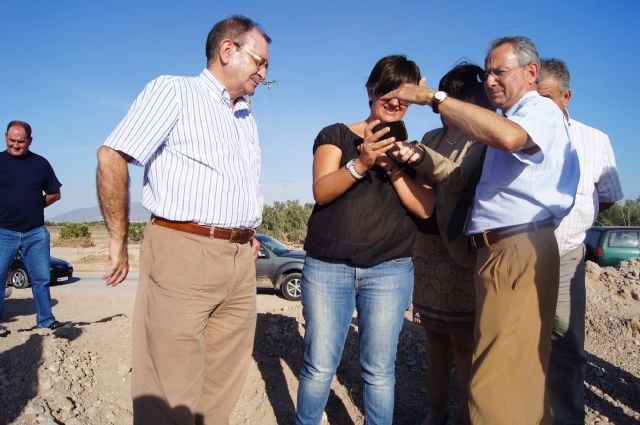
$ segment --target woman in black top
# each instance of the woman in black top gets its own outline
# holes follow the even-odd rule
[[[366,422],[370,424],[391,424],[393,416],[395,359],[399,334],[405,310],[409,307],[413,283],[411,252],[416,228],[410,215],[426,219],[433,209],[434,193],[428,186],[420,186],[386,155],[396,140],[385,136],[389,128],[372,133],[375,124],[402,120],[408,105],[395,99],[380,100],[384,94],[407,83],[414,84],[421,80],[418,67],[403,56],[394,55],[383,58],[376,64],[366,84],[371,112],[365,120],[352,124],[334,124],[323,129],[314,142],[313,191],[316,204],[310,218],[305,246],[307,253],[302,280],[303,312],[306,324],[304,364],[300,374],[297,407],[296,423],[317,425],[321,420],[334,374],[339,362],[354,310],[357,309]]]

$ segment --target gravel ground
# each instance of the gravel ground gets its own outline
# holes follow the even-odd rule
[[[71,284],[52,288],[56,314],[60,320],[72,320],[71,324],[55,331],[30,329],[34,320],[29,291],[16,291],[7,302],[5,311],[12,334],[0,341],[0,424],[82,424],[103,425],[131,423],[130,378],[130,318],[133,291],[99,287],[80,291]],[[618,268],[602,268],[588,262],[587,349],[589,356],[587,380],[587,424],[638,424],[640,419],[640,260],[624,263]],[[302,360],[304,326],[300,304],[284,301],[272,293],[259,293],[258,298],[259,311],[255,346],[249,374],[242,397],[231,418],[231,424],[293,424],[297,378]],[[408,311],[400,342],[397,363],[396,424],[419,424],[429,406],[423,332],[419,326],[411,322]],[[362,388],[358,362],[357,322],[354,318],[326,411],[327,423],[340,425],[363,424]]]

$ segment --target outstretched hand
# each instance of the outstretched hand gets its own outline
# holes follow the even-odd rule
[[[403,84],[398,88],[387,93],[380,98],[384,100],[389,99],[396,99],[421,105],[429,104],[428,100],[432,97],[428,95],[434,92],[434,90],[426,86],[426,78],[422,77],[418,84]]]
[[[110,268],[102,277],[107,285],[115,287],[125,279],[129,271],[128,258],[128,250],[126,242],[115,238],[110,238],[109,243],[109,254],[111,262]]]

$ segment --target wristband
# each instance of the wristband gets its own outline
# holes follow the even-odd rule
[[[346,163],[345,167],[346,169],[351,175],[353,177],[357,180],[359,180],[365,177],[365,175],[361,174],[359,174],[355,168],[355,161],[356,160],[352,159]]]

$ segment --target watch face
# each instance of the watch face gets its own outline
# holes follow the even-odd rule
[[[446,93],[442,91],[437,91],[434,93],[434,97],[438,102],[442,102],[447,97],[447,93]]]

